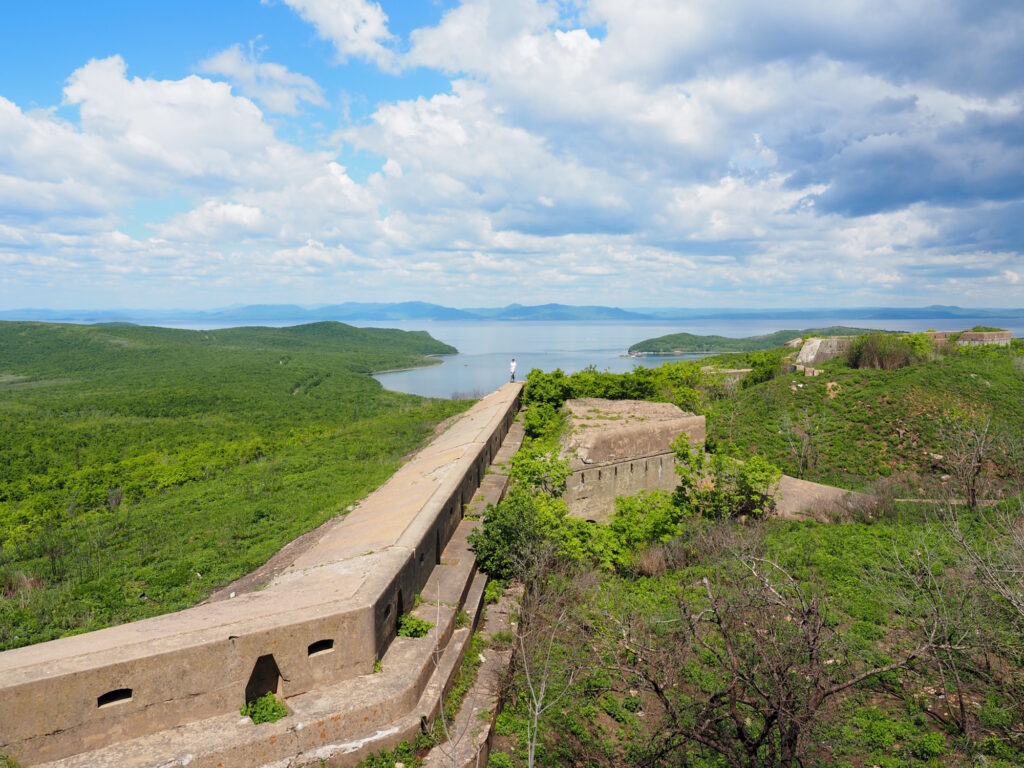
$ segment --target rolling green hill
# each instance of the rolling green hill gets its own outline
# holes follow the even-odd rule
[[[714,335],[704,336],[685,333],[671,334],[642,341],[629,347],[629,354],[646,354],[669,355],[675,354],[744,352],[766,350],[781,346],[792,339],[812,335],[853,335],[867,332],[867,330],[842,326],[796,330],[782,330],[766,335],[737,338]]]
[[[856,489],[877,478],[900,472],[937,473],[931,454],[943,454],[941,424],[947,416],[981,419],[991,416],[993,433],[1019,442],[1024,432],[1024,369],[1020,349],[981,347],[960,349],[955,353],[895,370],[851,369],[840,359],[827,364],[822,375],[810,379],[798,374],[784,374],[715,403],[708,414],[708,434],[720,445],[733,446],[741,452],[758,451],[791,474],[800,475],[797,445],[806,434],[811,462],[802,475],[809,479]]]
[[[357,328],[330,322],[287,328],[242,328],[212,331],[188,331],[117,324],[86,326],[0,322],[0,650],[186,607],[266,561],[280,546],[344,510],[390,476],[404,455],[422,443],[438,422],[466,407],[464,403],[430,400],[386,391],[368,375],[369,371],[426,364],[425,356],[456,351],[423,333]]]

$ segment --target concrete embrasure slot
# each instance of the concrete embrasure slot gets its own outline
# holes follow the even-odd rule
[[[273,655],[267,654],[259,657],[255,663],[245,690],[245,702],[254,701],[269,692],[276,695],[280,693],[281,676],[279,668]]]
[[[132,700],[133,692],[131,688],[122,688],[109,691],[97,697],[97,707],[102,708],[130,701]]]
[[[307,649],[308,656],[314,656],[327,653],[333,651],[334,647],[334,639],[322,639],[310,644]]]

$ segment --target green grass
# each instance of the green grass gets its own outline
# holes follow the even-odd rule
[[[905,471],[923,473],[932,471],[930,453],[941,454],[940,425],[943,415],[958,411],[979,416],[991,414],[995,431],[1013,435],[1024,434],[1024,370],[1015,361],[1015,352],[1006,348],[963,348],[954,354],[891,371],[850,368],[838,359],[825,365],[823,374],[813,378],[791,373],[737,392],[735,396],[715,402],[708,412],[708,435],[720,446],[733,446],[742,453],[759,452],[792,475],[799,469],[786,432],[810,424],[816,459],[804,476],[809,479],[858,489],[874,479]]]
[[[913,562],[915,552],[926,550],[932,555],[931,567],[937,571],[958,568],[958,552],[943,526],[907,509],[894,519],[843,524],[765,522],[753,527],[730,522],[715,525],[719,531],[731,531],[739,540],[758,541],[762,555],[783,567],[806,589],[828,601],[829,624],[839,632],[846,653],[884,664],[900,649],[914,645],[913,623],[921,604],[893,600],[904,584],[892,567],[897,553],[904,562]],[[983,699],[972,740],[946,732],[909,697],[903,700],[870,680],[839,699],[835,708],[828,710],[808,741],[814,759],[805,765],[890,766],[970,765],[970,754],[980,753],[1006,758],[1007,762],[974,764],[1009,765],[1021,757],[1015,749],[998,741],[993,734],[1011,730],[1017,721],[992,690],[985,696],[986,679],[970,677],[969,697]],[[596,642],[573,627],[557,636],[555,658],[592,658],[566,700],[542,720],[537,764],[554,767],[571,761],[575,747],[585,743],[612,765],[645,745],[658,714],[648,691],[638,698],[641,681],[620,676],[616,661],[593,655]],[[603,573],[582,610],[593,631],[600,635],[602,617],[620,605],[663,620],[666,627],[678,622],[681,605],[694,612],[702,606],[700,580],[707,577],[716,592],[727,592],[736,573],[731,551],[697,548],[688,553],[686,541],[696,542],[705,527],[695,520],[693,533],[675,542],[677,564],[655,578]],[[498,733],[513,743],[512,765],[524,765],[528,712],[524,681],[520,670],[498,720]],[[915,671],[894,672],[891,679],[911,692],[939,684],[937,674],[920,664]],[[697,697],[716,688],[714,663],[695,664],[687,679]],[[720,765],[695,744],[691,756],[694,765]]]
[[[190,331],[119,325],[79,326],[0,322],[0,595],[0,650],[184,608],[265,562],[285,543],[338,514],[379,485],[396,469],[404,455],[424,442],[439,421],[468,407],[468,403],[428,400],[386,391],[367,374],[374,370],[424,364],[426,355],[453,351],[425,334],[324,323],[292,328],[245,328],[214,331]]]

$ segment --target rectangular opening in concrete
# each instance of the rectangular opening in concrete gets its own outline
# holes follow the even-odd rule
[[[307,649],[308,656],[312,657],[321,654],[332,652],[334,648],[334,639],[321,639],[310,644]]]
[[[109,691],[97,697],[97,707],[102,708],[130,701],[132,700],[133,693],[131,688],[122,688]]]

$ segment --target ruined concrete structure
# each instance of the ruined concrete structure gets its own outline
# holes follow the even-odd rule
[[[850,348],[854,336],[834,336],[825,338],[815,337],[806,339],[802,345],[795,361],[798,370],[804,370],[804,368],[811,368],[826,361],[845,355]]]
[[[567,480],[565,498],[572,516],[603,523],[614,513],[614,501],[617,496],[630,496],[645,490],[673,490],[679,481],[675,471],[675,457],[671,444],[678,435],[686,434],[692,446],[703,445],[705,437],[705,418],[684,412],[672,404],[637,401],[619,401],[588,398],[567,401],[565,406],[570,415],[571,431],[563,447],[563,453],[570,461],[571,474]]]
[[[815,375],[814,366],[846,354],[855,336],[834,336],[825,338],[813,337],[804,340],[795,361],[795,369],[799,372],[813,371],[809,375]],[[968,346],[980,346],[985,345],[1008,346],[1013,335],[1008,331],[930,331],[925,334],[936,343],[953,343]]]
[[[982,346],[986,345],[1001,346],[1009,346],[1012,336],[1011,331],[965,331],[961,332],[949,331],[931,331],[926,334],[937,343],[951,342],[955,338],[956,344],[967,346]]]
[[[222,768],[260,766],[348,765],[368,753],[416,736],[422,721],[433,718],[441,690],[457,665],[470,630],[455,627],[460,607],[475,614],[482,601],[484,579],[465,540],[474,523],[462,516],[483,481],[486,500],[499,501],[508,481],[503,475],[483,475],[493,459],[505,460],[518,444],[507,437],[519,405],[521,384],[508,384],[483,399],[393,475],[263,589],[169,615],[0,653],[0,749],[25,765]],[[277,723],[256,726],[238,714],[243,703],[270,690],[280,695],[292,714]],[[414,613],[438,624],[425,639],[396,638],[397,617],[412,609],[420,592],[426,601]],[[434,651],[444,647],[441,675],[436,675]]]

